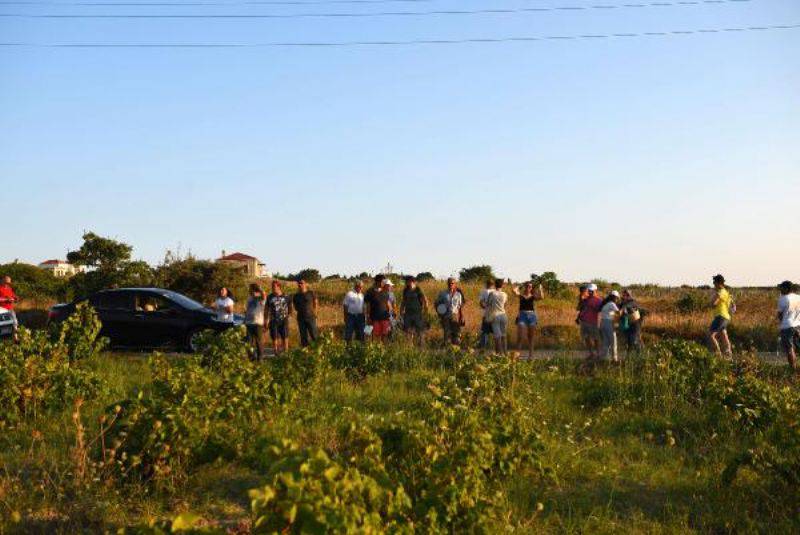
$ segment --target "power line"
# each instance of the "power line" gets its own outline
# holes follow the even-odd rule
[[[246,19],[294,19],[317,18],[361,18],[384,17],[407,17],[469,15],[506,15],[563,12],[564,11],[580,11],[653,8],[710,5],[717,5],[748,2],[752,0],[695,0],[693,1],[669,1],[632,4],[616,4],[581,6],[535,7],[527,8],[492,8],[468,10],[393,11],[373,12],[260,14],[0,14],[4,18],[45,19],[227,19],[231,20]]]
[[[800,23],[796,24],[718,28],[710,28],[656,32],[643,32],[596,34],[554,35],[486,38],[428,39],[369,41],[307,42],[225,43],[40,43],[10,42],[0,43],[0,47],[13,48],[278,48],[373,47],[422,45],[448,45],[471,44],[522,43],[573,40],[589,40],[658,37],[674,37],[678,36],[783,30],[800,29]]]
[[[442,0],[318,0],[314,1],[270,0],[248,0],[227,2],[207,1],[179,2],[59,2],[37,1],[0,1],[0,6],[50,6],[54,7],[65,6],[100,7],[193,7],[216,6],[294,6],[317,5],[354,5],[389,4],[393,3],[414,4],[438,2]],[[602,4],[598,5],[531,8],[530,11],[551,11],[556,10],[573,11],[598,9],[636,8],[674,6],[691,6],[750,2],[752,0],[682,0],[670,2],[641,2],[612,5]],[[461,14],[461,10],[443,10],[434,12],[434,14],[455,12]],[[492,9],[484,10],[463,10],[468,13],[475,12],[496,12]],[[313,14],[303,14],[307,16],[320,16]],[[525,9],[515,10],[510,11],[526,11]]]

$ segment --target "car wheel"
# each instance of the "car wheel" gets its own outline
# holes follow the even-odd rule
[[[186,338],[185,347],[188,352],[193,353],[197,352],[199,349],[199,342],[202,336],[207,330],[205,329],[198,328],[190,331]]]

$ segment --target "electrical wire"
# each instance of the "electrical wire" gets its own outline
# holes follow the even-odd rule
[[[361,18],[384,17],[411,17],[465,15],[504,15],[527,14],[569,11],[574,12],[598,10],[635,9],[649,8],[680,7],[710,5],[741,4],[752,0],[685,0],[683,1],[667,1],[640,3],[606,4],[602,5],[513,8],[493,8],[462,10],[393,11],[373,12],[286,13],[278,14],[16,14],[0,14],[4,18],[49,19],[288,19],[311,18]]]
[[[0,47],[11,48],[294,48],[307,47],[314,48],[335,47],[339,48],[352,47],[377,47],[423,45],[491,44],[500,43],[522,43],[573,40],[589,40],[658,37],[672,37],[690,35],[696,35],[800,29],[800,23],[794,24],[738,27],[690,29],[659,32],[641,32],[598,34],[554,35],[487,38],[429,39],[370,41],[310,42],[223,43],[42,43],[8,42],[0,43]]]

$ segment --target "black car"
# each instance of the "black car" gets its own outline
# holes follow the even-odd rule
[[[243,323],[242,317],[235,314],[233,322],[218,322],[215,312],[201,304],[181,294],[169,290],[154,288],[122,288],[101,291],[83,299],[79,299],[71,303],[55,305],[49,310],[49,321],[61,322],[71,315],[79,303],[87,301],[96,311],[102,324],[101,335],[109,338],[112,346],[152,348],[153,347],[173,346],[195,352],[200,332],[211,330],[220,332]]]

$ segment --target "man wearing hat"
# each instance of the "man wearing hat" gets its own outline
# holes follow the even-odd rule
[[[587,286],[586,290],[587,294],[586,298],[581,300],[578,306],[578,322],[580,326],[581,337],[588,351],[588,358],[599,358],[600,342],[599,317],[603,302],[601,298],[597,296],[598,286],[593,283]]]
[[[797,286],[790,281],[784,281],[778,287],[781,294],[778,300],[778,320],[780,324],[780,338],[782,347],[787,357],[789,365],[793,370],[797,371],[797,352],[800,351],[800,295],[796,294]]]

